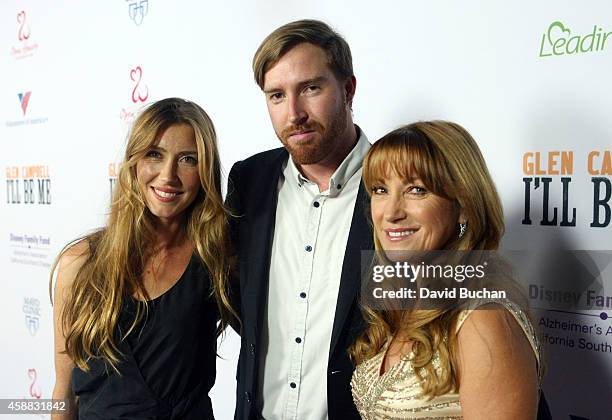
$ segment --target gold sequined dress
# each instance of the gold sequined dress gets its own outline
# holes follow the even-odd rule
[[[462,414],[459,394],[455,392],[437,396],[431,400],[422,396],[419,380],[410,362],[411,355],[404,357],[396,364],[381,375],[381,367],[390,339],[376,356],[359,364],[356,368],[351,381],[353,399],[362,418],[367,420],[390,419],[418,419],[439,420],[462,419]],[[540,367],[540,345],[533,326],[528,317],[517,305],[508,300],[480,300],[473,303],[459,315],[456,332],[474,309],[485,304],[496,303],[503,305],[514,317],[522,329],[529,341],[535,354],[538,367]],[[438,357],[435,353],[432,363],[436,369],[440,369]]]

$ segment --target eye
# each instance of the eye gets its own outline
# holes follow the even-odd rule
[[[183,156],[180,160],[181,163],[184,163],[191,166],[196,166],[198,162],[197,158],[191,155],[185,155],[187,156]]]
[[[428,192],[424,187],[418,186],[410,186],[409,188],[408,186],[407,192],[410,194],[419,195],[423,195],[427,193]]]
[[[384,187],[380,186],[373,186],[372,189],[372,194],[375,195],[381,195],[386,193],[387,191]]]
[[[155,150],[150,150],[145,153],[145,157],[147,158],[156,159],[161,158],[161,154],[159,151]]]
[[[283,94],[280,92],[273,92],[268,97],[271,102],[276,103],[283,99]]]
[[[308,85],[304,90],[305,93],[307,94],[311,93],[315,93],[319,91],[320,89],[320,87],[316,85]]]

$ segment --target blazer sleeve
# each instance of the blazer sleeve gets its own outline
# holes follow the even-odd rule
[[[241,197],[241,189],[240,178],[242,166],[242,162],[240,161],[234,164],[231,169],[228,177],[227,192],[225,204],[230,213],[229,218],[229,233],[231,244],[233,267],[231,274],[229,291],[230,303],[240,318],[241,315],[240,276],[240,219],[243,215],[243,211]],[[230,326],[240,335],[240,322],[232,322]]]

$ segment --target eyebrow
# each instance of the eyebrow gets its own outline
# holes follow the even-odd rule
[[[196,154],[197,156],[197,151],[194,151],[187,150],[178,152],[178,153],[179,156],[183,156],[187,155]],[[160,151],[167,152],[167,150],[160,146],[152,146],[147,150],[156,150]]]
[[[318,76],[313,78],[302,81],[297,84],[300,89],[307,85],[312,84],[320,84],[327,81],[329,77],[323,76]],[[282,91],[283,89],[275,87],[270,88],[262,90],[266,94],[274,93],[275,92]]]

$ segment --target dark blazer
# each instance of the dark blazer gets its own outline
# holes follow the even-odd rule
[[[284,147],[261,153],[234,164],[229,175],[227,203],[233,214],[231,222],[232,237],[239,256],[239,273],[240,281],[239,292],[234,290],[233,295],[241,317],[241,347],[237,371],[237,387],[235,419],[243,420],[260,418],[260,413],[256,412],[255,402],[258,398],[258,384],[260,336],[267,296],[269,270],[278,193],[278,182],[281,175],[283,163],[290,157]],[[350,381],[354,367],[346,352],[363,328],[363,320],[358,303],[361,273],[361,250],[373,250],[372,233],[366,217],[367,195],[362,183],[357,196],[343,264],[328,361],[327,382],[328,416],[330,420],[360,419],[353,401],[350,386]]]

